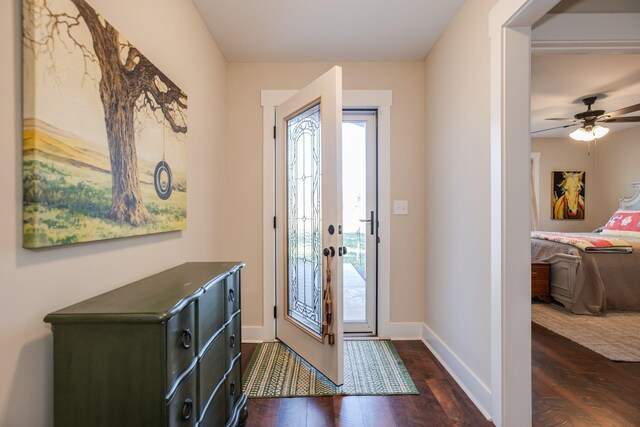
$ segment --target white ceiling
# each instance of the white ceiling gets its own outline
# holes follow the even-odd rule
[[[580,101],[585,97],[598,94],[598,99],[592,108],[604,110],[608,112],[640,103],[640,54],[611,54],[607,51],[595,54],[587,49],[580,54],[566,55],[533,55],[531,75],[531,130],[535,131],[562,125],[563,122],[544,120],[553,117],[572,117],[577,113],[585,111],[587,107]],[[546,27],[541,26],[534,31],[535,38],[542,40],[561,40],[565,37],[578,42],[577,46],[589,45],[596,49],[598,40],[614,40],[626,40],[632,43],[619,46],[637,46],[637,15],[624,25],[619,14],[640,13],[640,0],[563,0],[549,13],[562,14],[601,14],[596,28],[588,17],[597,15],[582,15],[585,19],[582,26],[578,20],[559,20],[560,27],[567,26],[567,28],[554,28],[548,18],[571,15],[548,15],[539,22],[548,22]],[[566,137],[577,127],[535,133],[534,137]],[[639,123],[616,124],[610,123],[605,125],[612,133],[640,125]],[[612,17],[606,23],[604,16]],[[637,117],[640,112],[629,114]]]
[[[640,12],[640,0],[563,0],[548,13],[625,13]]]
[[[341,61],[368,61],[423,60],[464,0],[315,0],[272,0],[268,1],[228,0],[192,0],[228,61],[233,62]]]
[[[464,0],[345,0],[281,0],[259,1],[235,0],[192,0],[228,61],[239,62],[355,61],[420,60],[426,56]],[[586,109],[580,100],[587,95],[602,94],[593,108],[611,111],[640,102],[640,55],[534,55],[532,61],[532,130],[545,129],[561,123],[544,120],[550,117],[570,117]],[[640,12],[640,0],[564,0],[551,12],[560,13],[575,13]],[[536,137],[564,137],[570,133],[569,128],[535,134]],[[634,124],[609,124],[612,132],[638,125]]]
[[[602,94],[592,108],[611,111],[640,103],[640,55],[533,55],[532,66],[531,130],[535,131],[563,124],[559,122],[544,120],[553,117],[571,117],[575,114],[587,110],[581,100],[584,96]],[[535,137],[566,137],[574,128],[568,128],[534,134]],[[609,123],[604,125],[613,132],[640,125],[640,123],[614,124]],[[640,111],[629,115],[640,115]]]

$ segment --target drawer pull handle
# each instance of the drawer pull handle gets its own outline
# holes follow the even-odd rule
[[[188,349],[191,347],[192,339],[192,335],[190,329],[186,329],[182,331],[181,338],[181,344],[184,349]]]
[[[233,382],[231,382],[230,387],[230,395],[233,396],[235,395],[235,381]]]
[[[228,296],[229,301],[234,302],[235,300],[235,293],[234,289],[230,289],[229,292],[229,298]]]
[[[235,334],[233,335],[231,335],[229,344],[231,348],[234,348],[235,346]]]
[[[193,403],[192,399],[186,399],[184,402],[182,409],[182,420],[185,421],[189,420],[191,418],[193,411]]]

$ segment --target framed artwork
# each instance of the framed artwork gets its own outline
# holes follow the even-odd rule
[[[552,171],[552,193],[551,208],[552,206],[551,218],[560,220],[569,219],[583,220],[585,217],[585,171]]]
[[[187,95],[84,0],[23,0],[23,105],[23,247],[35,248],[186,229],[187,214]]]

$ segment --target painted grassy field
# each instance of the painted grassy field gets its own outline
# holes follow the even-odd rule
[[[179,230],[186,228],[186,174],[174,172],[174,182],[172,196],[167,200],[161,200],[155,192],[153,184],[153,165],[140,163],[139,168],[141,193],[147,209],[151,215],[151,220],[139,226],[107,220],[111,205],[111,189],[112,181],[107,147],[102,151],[94,146],[75,139],[41,122],[25,121],[23,137],[23,215],[24,247],[33,248]]]

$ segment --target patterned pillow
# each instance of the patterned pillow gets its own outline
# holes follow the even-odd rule
[[[627,237],[636,237],[640,238],[640,211],[633,211],[618,210],[614,214],[603,228],[602,233],[604,235],[611,235]]]

